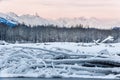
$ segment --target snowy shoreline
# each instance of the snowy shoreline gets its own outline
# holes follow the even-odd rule
[[[120,43],[102,43],[98,45],[97,45],[93,43],[78,43],[60,42],[56,42],[52,43],[32,43],[18,44],[14,44],[0,45],[0,77],[37,77],[50,78],[54,77],[67,78],[71,77],[76,78],[106,78],[113,79],[120,78]]]

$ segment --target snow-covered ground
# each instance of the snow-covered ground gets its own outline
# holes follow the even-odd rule
[[[97,45],[93,43],[78,43],[60,42],[56,42],[52,43],[35,43],[15,44],[10,44],[0,45],[0,77],[71,77],[98,78],[120,78],[120,43],[114,43],[108,44],[102,43],[98,45]]]

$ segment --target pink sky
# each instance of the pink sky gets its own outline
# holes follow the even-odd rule
[[[83,17],[81,16],[89,17],[106,18],[120,18],[120,0],[0,0],[0,12],[6,13],[7,12],[13,12],[20,15],[23,14],[33,14],[38,13],[41,17],[48,18],[52,18],[67,17],[71,18],[76,17]]]

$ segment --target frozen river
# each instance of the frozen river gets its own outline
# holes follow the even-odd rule
[[[0,78],[3,80],[46,80],[40,78],[47,78],[49,77],[54,78],[56,79],[45,79],[48,80],[59,80],[54,77],[61,77],[66,78],[68,79],[59,79],[62,80],[76,80],[75,76],[76,78],[80,77],[78,80],[92,80],[90,79],[89,78],[105,78],[103,79],[91,79],[94,80],[111,80],[116,78],[120,78],[120,43],[103,44],[103,43],[96,45],[93,43],[84,43],[84,45],[81,43],[60,43],[55,42],[57,43],[30,43],[18,44],[14,44],[0,45],[0,77],[37,77],[35,78],[23,78],[25,79],[17,78]],[[89,79],[80,79],[80,78],[84,78],[88,78]],[[75,77],[73,78],[68,78],[69,77]]]
[[[102,79],[96,78],[98,79],[93,78],[95,79],[89,78],[0,78],[0,80],[120,80],[118,79]]]

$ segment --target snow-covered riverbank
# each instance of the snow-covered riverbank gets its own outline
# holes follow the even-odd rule
[[[68,43],[70,42],[62,43],[58,42],[60,43],[55,42],[57,43],[39,43],[33,44],[35,43],[18,44],[14,44],[0,45],[0,77],[79,77],[98,78],[119,78],[120,76],[120,43],[105,44],[103,43],[96,45],[93,43]]]

